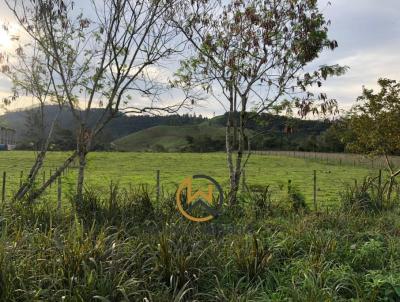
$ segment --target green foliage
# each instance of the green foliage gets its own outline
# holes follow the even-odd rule
[[[293,186],[290,180],[289,181],[288,186],[287,199],[289,203],[290,203],[294,211],[298,212],[303,211],[308,209],[304,195],[302,194],[300,190],[297,186]]]
[[[285,0],[278,7],[274,1],[247,0],[242,2],[230,1],[221,8],[215,1],[198,1],[197,5],[186,4],[181,10],[177,9],[175,24],[184,34],[185,38],[193,45],[194,52],[192,56],[182,62],[176,83],[188,90],[198,88],[204,90],[207,94],[216,92],[218,87],[227,92],[218,96],[220,101],[232,105],[227,107],[233,112],[233,95],[241,95],[241,109],[235,109],[242,113],[249,109],[247,102],[251,99],[257,113],[265,112],[287,101],[283,100],[287,88],[304,94],[299,98],[290,98],[289,107],[293,105],[299,108],[299,113],[303,116],[311,112],[334,112],[336,101],[328,100],[325,94],[315,96],[312,92],[305,93],[310,85],[319,85],[330,76],[343,74],[346,68],[336,65],[329,66],[323,65],[317,70],[310,72],[304,71],[306,65],[318,57],[325,47],[334,50],[339,44],[328,37],[328,22],[319,9],[316,1],[297,0],[293,1]],[[265,87],[265,94],[251,93],[255,86]],[[314,106],[320,100],[321,104]],[[221,11],[215,15],[216,10]]]
[[[248,194],[247,199],[251,200],[254,213],[256,218],[269,214],[270,209],[271,211],[272,197],[271,199],[272,194],[270,186],[265,186],[267,187],[253,185],[248,188]]]
[[[394,190],[398,192],[398,184],[394,187],[390,188],[390,180],[385,181],[377,177],[365,177],[359,185],[357,182],[353,185],[347,185],[346,189],[340,194],[342,206],[347,210],[376,211],[386,209],[390,209],[394,207],[394,205],[398,203],[398,196],[393,196],[387,194],[390,189],[390,192]]]
[[[353,134],[349,128],[348,130],[347,123],[347,119],[340,119],[337,121],[333,122],[331,126],[324,132],[319,136],[317,141],[318,151],[327,152],[345,152],[346,142],[350,141]]]
[[[136,151],[149,150],[157,152],[163,152],[177,150],[191,151],[196,150],[203,152],[201,145],[207,143],[206,151],[225,151],[225,140],[223,127],[225,127],[227,120],[227,115],[218,116],[211,119],[184,114],[182,115],[154,116],[132,116],[122,115],[110,122],[98,136],[92,146],[93,150],[109,150],[112,144],[117,150],[128,151]],[[277,115],[267,114],[262,114],[257,119],[249,121],[247,125],[249,133],[252,150],[290,150],[328,152],[343,152],[344,146],[342,140],[342,120],[334,123],[324,120],[304,120]],[[32,150],[33,146],[30,144],[35,136],[31,133],[36,127],[28,127],[30,117],[34,116],[35,109],[27,109],[16,112],[9,112],[2,116],[11,126],[17,130],[17,148],[21,150]],[[75,135],[76,127],[71,112],[65,109],[61,114],[55,129],[54,138],[51,143],[51,150],[75,150],[76,140]],[[45,124],[51,123],[50,117],[56,114],[57,107],[52,106],[44,106]],[[103,109],[92,109],[93,121],[101,115]],[[186,140],[188,136],[196,138],[199,131],[202,140],[190,143]],[[285,133],[285,127],[291,126],[292,133]],[[162,126],[160,131],[152,128],[157,126]],[[163,138],[169,136],[169,141]]]
[[[140,184],[148,185],[150,195],[155,197],[156,169],[161,171],[160,181],[165,195],[174,194],[177,185],[186,177],[200,172],[213,177],[220,183],[224,190],[228,187],[226,157],[223,153],[170,153],[94,152],[88,156],[86,184],[108,195],[108,187],[111,181],[115,184],[118,183],[121,191],[125,190],[130,191],[130,186],[134,187]],[[258,194],[263,194],[263,190],[268,186],[273,200],[286,198],[287,204],[287,182],[290,178],[305,197],[307,204],[311,205],[313,201],[313,170],[317,170],[317,194],[318,202],[326,206],[337,206],[339,198],[339,192],[343,191],[347,184],[353,184],[355,179],[361,182],[366,175],[377,175],[377,170],[371,170],[371,165],[363,166],[353,166],[353,157],[349,155],[348,164],[339,165],[339,161],[334,159],[328,164],[324,161],[283,156],[272,156],[252,154],[249,159],[246,169],[246,183],[251,191],[259,190]],[[7,171],[7,187],[6,194],[9,198],[18,187],[21,170],[26,176],[29,171],[31,163],[35,156],[34,152],[18,151],[0,154],[0,171]],[[38,179],[38,184],[42,184],[43,172],[47,178],[50,171],[60,164],[68,154],[64,152],[49,152],[44,166]],[[75,176],[77,172],[76,165],[72,165],[69,170],[62,178],[62,187],[63,200],[73,195],[76,184]],[[46,198],[57,198],[57,186],[53,185],[47,192]],[[250,198],[256,201],[255,193],[251,193]]]
[[[95,150],[108,150],[112,142],[127,135],[156,126],[195,126],[208,120],[200,116],[184,114],[180,115],[175,114],[171,115],[137,115],[131,116],[120,113],[119,117],[112,120],[99,135],[95,140],[92,147]],[[17,137],[18,149],[27,150],[32,150],[33,146],[29,143],[39,141],[40,131],[37,126],[39,124],[38,108],[27,108],[27,109],[16,111],[9,111],[0,118],[17,131]],[[60,114],[51,143],[53,150],[74,150],[76,147],[76,135],[77,125],[72,114],[71,110],[65,109]],[[57,113],[59,107],[48,105],[43,107],[44,113],[44,124],[50,125],[53,118]],[[91,111],[91,117],[88,122],[91,126],[98,120],[105,111],[99,108],[93,108]],[[148,138],[151,139],[151,134]]]
[[[199,136],[194,136],[196,137],[188,136],[186,138],[188,145],[181,151],[198,152],[210,152],[221,151],[225,149],[225,142],[223,138],[222,137],[215,139],[214,139],[209,135],[201,135]]]
[[[287,212],[277,211],[279,202],[270,204],[272,210],[262,217],[257,216],[249,209],[243,208],[247,215],[239,216],[232,220],[218,219],[209,224],[198,224],[190,222],[177,215],[166,215],[170,200],[168,196],[152,208],[152,214],[141,212],[147,219],[142,220],[136,211],[139,204],[144,208],[154,203],[143,188],[138,188],[130,196],[131,202],[127,201],[125,194],[114,185],[100,197],[93,194],[94,188],[86,188],[85,201],[93,205],[75,212],[65,208],[63,214],[57,211],[54,203],[44,201],[29,205],[6,203],[0,221],[0,300],[5,301],[59,300],[72,301],[263,301],[395,301],[399,300],[400,250],[398,208],[378,213],[337,211],[296,215]],[[110,215],[98,214],[107,210]],[[246,204],[251,207],[250,199]]]
[[[272,254],[268,247],[264,246],[262,242],[257,238],[256,233],[250,238],[245,236],[232,243],[232,247],[234,255],[233,260],[236,267],[240,275],[244,276],[249,282],[253,281],[257,278],[261,278],[266,272],[270,263],[272,258]]]
[[[351,141],[347,141],[347,146],[350,151],[363,153],[373,155],[383,155],[400,154],[400,140],[397,138],[400,131],[400,83],[393,80],[385,79],[379,79],[378,84],[381,90],[376,93],[371,89],[364,88],[362,96],[358,98],[359,104],[353,107],[349,117],[349,126],[354,135]]]
[[[173,126],[156,126],[137,132],[131,134],[114,141],[113,145],[116,150],[123,151],[151,151],[155,152],[166,151],[174,152],[179,151],[192,151],[199,152],[220,151],[224,149],[224,128],[220,127],[211,126],[204,124],[197,125]],[[191,137],[193,141],[189,141]]]
[[[108,192],[103,189],[94,187],[87,187],[85,191],[84,199],[82,203],[76,203],[73,200],[73,206],[76,210],[78,217],[84,219],[93,220],[97,222],[103,222],[107,221],[108,223],[118,225],[122,222],[128,220],[128,217],[138,223],[142,223],[150,219],[154,219],[154,207],[150,199],[148,186],[142,185],[128,189],[120,189],[118,184],[111,183]]]

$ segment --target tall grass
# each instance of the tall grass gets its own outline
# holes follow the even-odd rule
[[[220,217],[208,224],[193,223],[183,219],[175,209],[173,196],[164,196],[158,205],[154,203],[145,186],[124,190],[113,184],[104,192],[87,187],[84,203],[58,211],[51,201],[32,204],[7,203],[0,219],[0,301],[284,301],[400,301],[400,223],[398,219],[400,212],[397,207],[379,211],[349,211],[346,207],[327,213],[298,212],[287,199],[274,204],[263,189],[255,193],[235,209],[227,211]],[[348,203],[346,195],[343,202]]]

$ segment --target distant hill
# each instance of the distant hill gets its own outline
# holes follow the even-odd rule
[[[135,132],[145,129],[160,125],[171,125],[173,126],[198,124],[208,119],[199,116],[179,115],[157,116],[148,115],[132,116],[122,114],[117,118],[113,119],[105,128],[100,137],[102,145],[109,145],[112,141]],[[32,129],[39,121],[39,112],[38,108],[28,108],[24,110],[14,111],[8,112],[0,117],[0,121],[9,127],[17,130],[17,140],[20,146],[29,143],[35,135],[32,133]],[[72,112],[66,109],[62,113],[59,118],[56,128],[57,132],[56,135],[63,136],[67,133],[69,137],[73,137],[77,127]],[[45,124],[50,125],[58,110],[58,106],[46,106],[44,110]],[[93,109],[90,116],[89,124],[94,123],[104,111],[101,109]]]
[[[94,144],[94,150],[147,151],[174,151],[203,152],[224,150],[225,140],[225,127],[227,120],[227,115],[216,116],[210,119],[199,116],[189,115],[152,116],[148,115],[132,116],[122,115],[112,120],[97,138]],[[261,150],[301,150],[308,151],[341,152],[343,147],[334,136],[335,143],[331,144],[332,136],[327,136],[328,130],[332,125],[331,121],[311,120],[305,120],[278,115],[264,114],[256,120],[252,120],[247,125],[250,130],[249,137],[252,149]],[[29,108],[24,110],[9,112],[0,117],[1,124],[17,130],[17,148],[22,149],[32,149],[32,144],[38,135],[35,131],[35,127],[38,123],[38,108]],[[64,110],[59,119],[52,144],[54,150],[68,150],[75,147],[75,133],[77,126],[70,110]],[[46,118],[45,123],[49,126],[58,109],[56,106],[46,106],[44,110]],[[89,123],[93,123],[103,113],[103,109],[93,109]]]
[[[121,151],[167,151],[171,152],[178,151],[198,152],[217,151],[222,151],[225,147],[225,127],[227,120],[227,115],[223,115],[212,118],[197,125],[185,126],[157,126],[136,132],[116,140],[112,143],[113,149]],[[304,120],[268,114],[264,114],[256,121],[250,121],[248,124],[248,136],[251,143],[252,149],[263,150],[271,149],[288,150],[305,150],[309,151],[318,150],[322,147],[321,137],[332,124],[328,121]]]
[[[157,126],[136,132],[122,138],[115,140],[112,144],[115,149],[119,151],[171,151],[169,152],[178,151],[186,151],[191,140],[201,139],[203,137],[207,137],[213,141],[219,141],[224,140],[225,130],[223,127],[211,126],[203,123],[198,125],[178,126]]]

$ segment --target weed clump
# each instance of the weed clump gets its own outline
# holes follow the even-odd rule
[[[382,182],[381,176],[377,177],[365,177],[359,185],[356,180],[354,185],[348,185],[344,191],[340,195],[341,204],[344,209],[351,210],[373,212],[384,210],[392,209],[399,197],[392,193],[393,189],[393,186],[389,184],[389,181],[385,183]]]
[[[292,185],[292,183],[290,179],[288,182],[287,197],[287,199],[291,205],[292,208],[296,213],[304,211],[308,211],[308,207],[307,206],[305,197],[301,192],[297,186]]]
[[[207,224],[195,223],[182,218],[174,207],[172,196],[163,196],[159,203],[154,202],[149,191],[144,187],[122,190],[114,184],[105,193],[89,187],[85,190],[84,202],[60,213],[52,203],[38,202],[28,205],[14,203],[6,204],[0,218],[0,301],[244,301],[400,301],[400,238],[399,209],[395,207],[390,211],[358,212],[339,209],[317,214],[305,211],[301,215],[275,210],[275,204],[262,193],[259,201],[249,199]],[[295,199],[291,190],[293,203],[303,204],[304,199]]]

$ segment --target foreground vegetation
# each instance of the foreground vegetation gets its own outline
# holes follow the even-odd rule
[[[226,164],[226,156],[222,153],[206,153],[202,154],[184,153],[123,153],[95,152],[89,155],[87,169],[86,184],[99,190],[107,191],[111,181],[121,187],[126,188],[140,184],[146,184],[151,194],[155,192],[156,178],[156,170],[160,170],[160,180],[163,190],[167,193],[173,193],[180,182],[187,176],[198,174],[205,174],[214,177],[224,188],[228,188],[228,174]],[[313,203],[313,170],[317,170],[317,197],[319,206],[323,208],[338,203],[338,194],[349,184],[353,184],[356,179],[359,183],[365,176],[378,173],[370,167],[360,167],[345,163],[341,165],[339,161],[327,161],[279,156],[251,155],[246,170],[246,182],[249,187],[268,187],[274,193],[273,198],[281,198],[287,191],[287,185],[289,180],[304,196],[308,205]],[[34,152],[18,152],[0,153],[0,172],[7,171],[7,195],[11,197],[12,192],[16,190],[20,182],[20,174],[22,170],[25,176],[34,160]],[[68,174],[64,175],[62,179],[63,187],[63,200],[73,194],[75,189],[77,168],[71,168]],[[49,152],[44,168],[45,178],[49,176],[50,170],[54,170],[67,155],[63,152]],[[54,186],[48,190],[51,197],[57,196],[57,187]],[[37,182],[42,182],[43,171],[41,171]]]
[[[0,301],[284,301],[400,301],[400,234],[399,209],[391,207],[389,211],[376,211],[373,195],[360,189],[353,189],[342,195],[343,206],[334,211],[310,212],[300,209],[294,211],[289,201],[290,195],[276,203],[268,196],[254,195],[239,207],[225,210],[222,216],[207,224],[192,223],[182,218],[175,209],[174,196],[165,196],[160,203],[155,203],[141,186],[126,191],[112,185],[108,195],[88,187],[83,204],[72,203],[68,210],[58,211],[54,202],[44,201],[33,204],[8,203],[3,206],[0,222]]]

